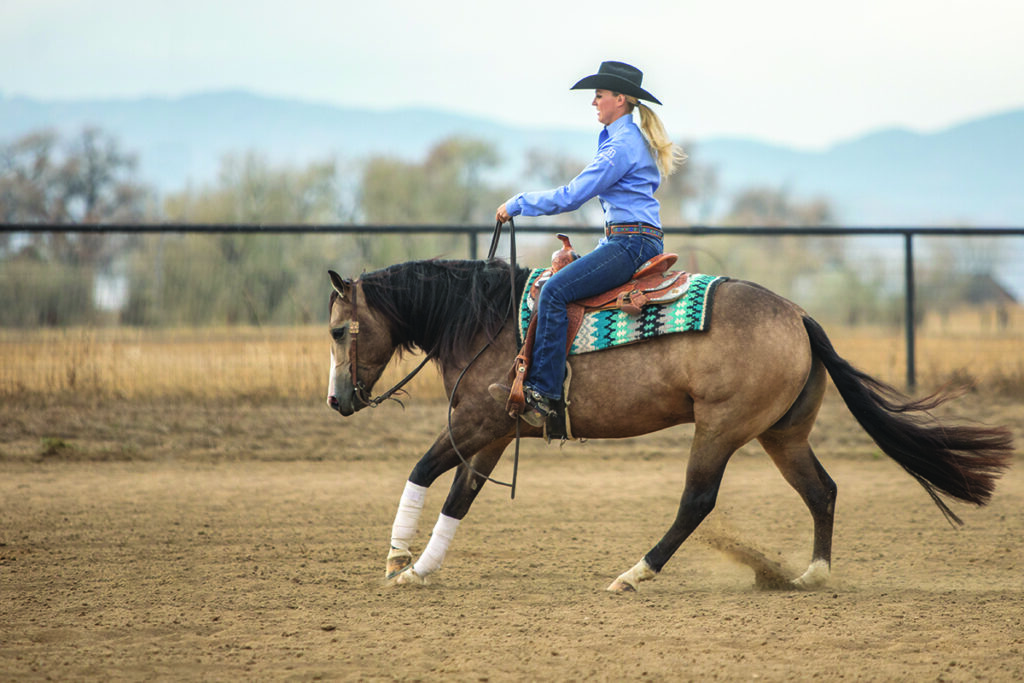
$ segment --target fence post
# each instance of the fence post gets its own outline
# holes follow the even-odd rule
[[[916,386],[915,347],[915,295],[913,245],[913,232],[907,230],[904,234],[904,243],[905,259],[904,263],[905,287],[906,373],[906,384],[909,391],[913,391]]]

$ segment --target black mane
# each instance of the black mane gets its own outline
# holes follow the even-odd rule
[[[411,350],[417,346],[430,357],[444,364],[465,362],[480,349],[470,347],[481,332],[491,340],[497,335],[508,318],[516,313],[510,303],[509,263],[495,259],[490,261],[472,260],[437,260],[415,261],[395,265],[362,276],[363,291],[367,304],[387,319],[394,339],[400,350]],[[518,268],[516,274],[517,301],[528,274],[526,269]]]

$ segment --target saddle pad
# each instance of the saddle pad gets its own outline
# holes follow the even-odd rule
[[[590,311],[585,314],[582,325],[572,344],[569,355],[576,355],[643,341],[660,335],[684,332],[698,332],[706,330],[709,326],[714,293],[720,283],[729,278],[702,274],[691,274],[685,286],[687,291],[679,298],[666,304],[652,303],[644,306],[639,316],[632,316],[621,310]],[[543,273],[545,269],[536,269],[531,272],[521,300],[520,313],[520,340],[524,339],[536,302],[528,296],[535,279]]]

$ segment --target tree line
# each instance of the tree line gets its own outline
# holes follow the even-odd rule
[[[539,150],[528,150],[521,183],[493,179],[502,161],[494,145],[484,140],[456,136],[438,141],[419,161],[380,155],[356,162],[330,157],[301,166],[274,165],[257,152],[245,151],[223,157],[216,180],[162,196],[138,179],[138,160],[112,134],[91,127],[66,139],[51,131],[39,131],[0,144],[0,223],[147,223],[445,224],[456,225],[490,224],[495,207],[518,189],[557,186],[574,176],[586,161]],[[87,233],[0,233],[0,326],[97,324],[106,321],[134,325],[291,324],[322,320],[323,274],[327,267],[355,274],[399,261],[462,254],[464,238],[441,235],[406,237],[383,235],[127,235]],[[839,298],[834,307],[852,322],[888,305],[875,275],[847,262],[839,240],[783,238],[755,243],[722,237],[712,260],[718,271],[756,280],[768,261],[783,271],[772,284],[784,292],[799,289],[800,280],[827,267],[835,294],[814,290],[814,297]],[[794,200],[784,188],[752,187],[734,194],[718,223],[725,225],[813,226],[835,224],[836,217],[828,199]],[[686,216],[706,217],[719,196],[714,170],[699,164],[699,150],[687,145],[691,160],[658,190],[664,225],[686,225]],[[579,211],[550,219],[554,226],[600,225],[600,208],[593,202]]]

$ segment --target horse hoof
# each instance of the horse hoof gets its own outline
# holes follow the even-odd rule
[[[817,582],[805,580],[802,576],[791,581],[790,584],[794,589],[811,592],[816,591],[825,586],[826,582]]]
[[[426,583],[424,578],[419,575],[411,567],[403,571],[396,576],[394,582],[395,585],[423,585]]]
[[[621,594],[626,593],[637,593],[637,587],[620,578],[618,578],[610,584],[606,590],[609,592]]]
[[[652,579],[656,576],[656,572],[647,564],[646,559],[642,559],[635,565],[631,569],[617,577],[607,589],[609,592],[620,593],[618,594],[637,592],[639,582]]]
[[[409,567],[412,563],[412,556],[410,552],[406,551],[401,551],[393,549],[388,557],[386,567],[386,581],[390,581],[394,579]]]
[[[802,590],[813,591],[824,587],[828,582],[830,575],[830,568],[828,563],[823,561],[818,560],[813,562],[802,576],[792,580],[792,585],[796,588]]]

